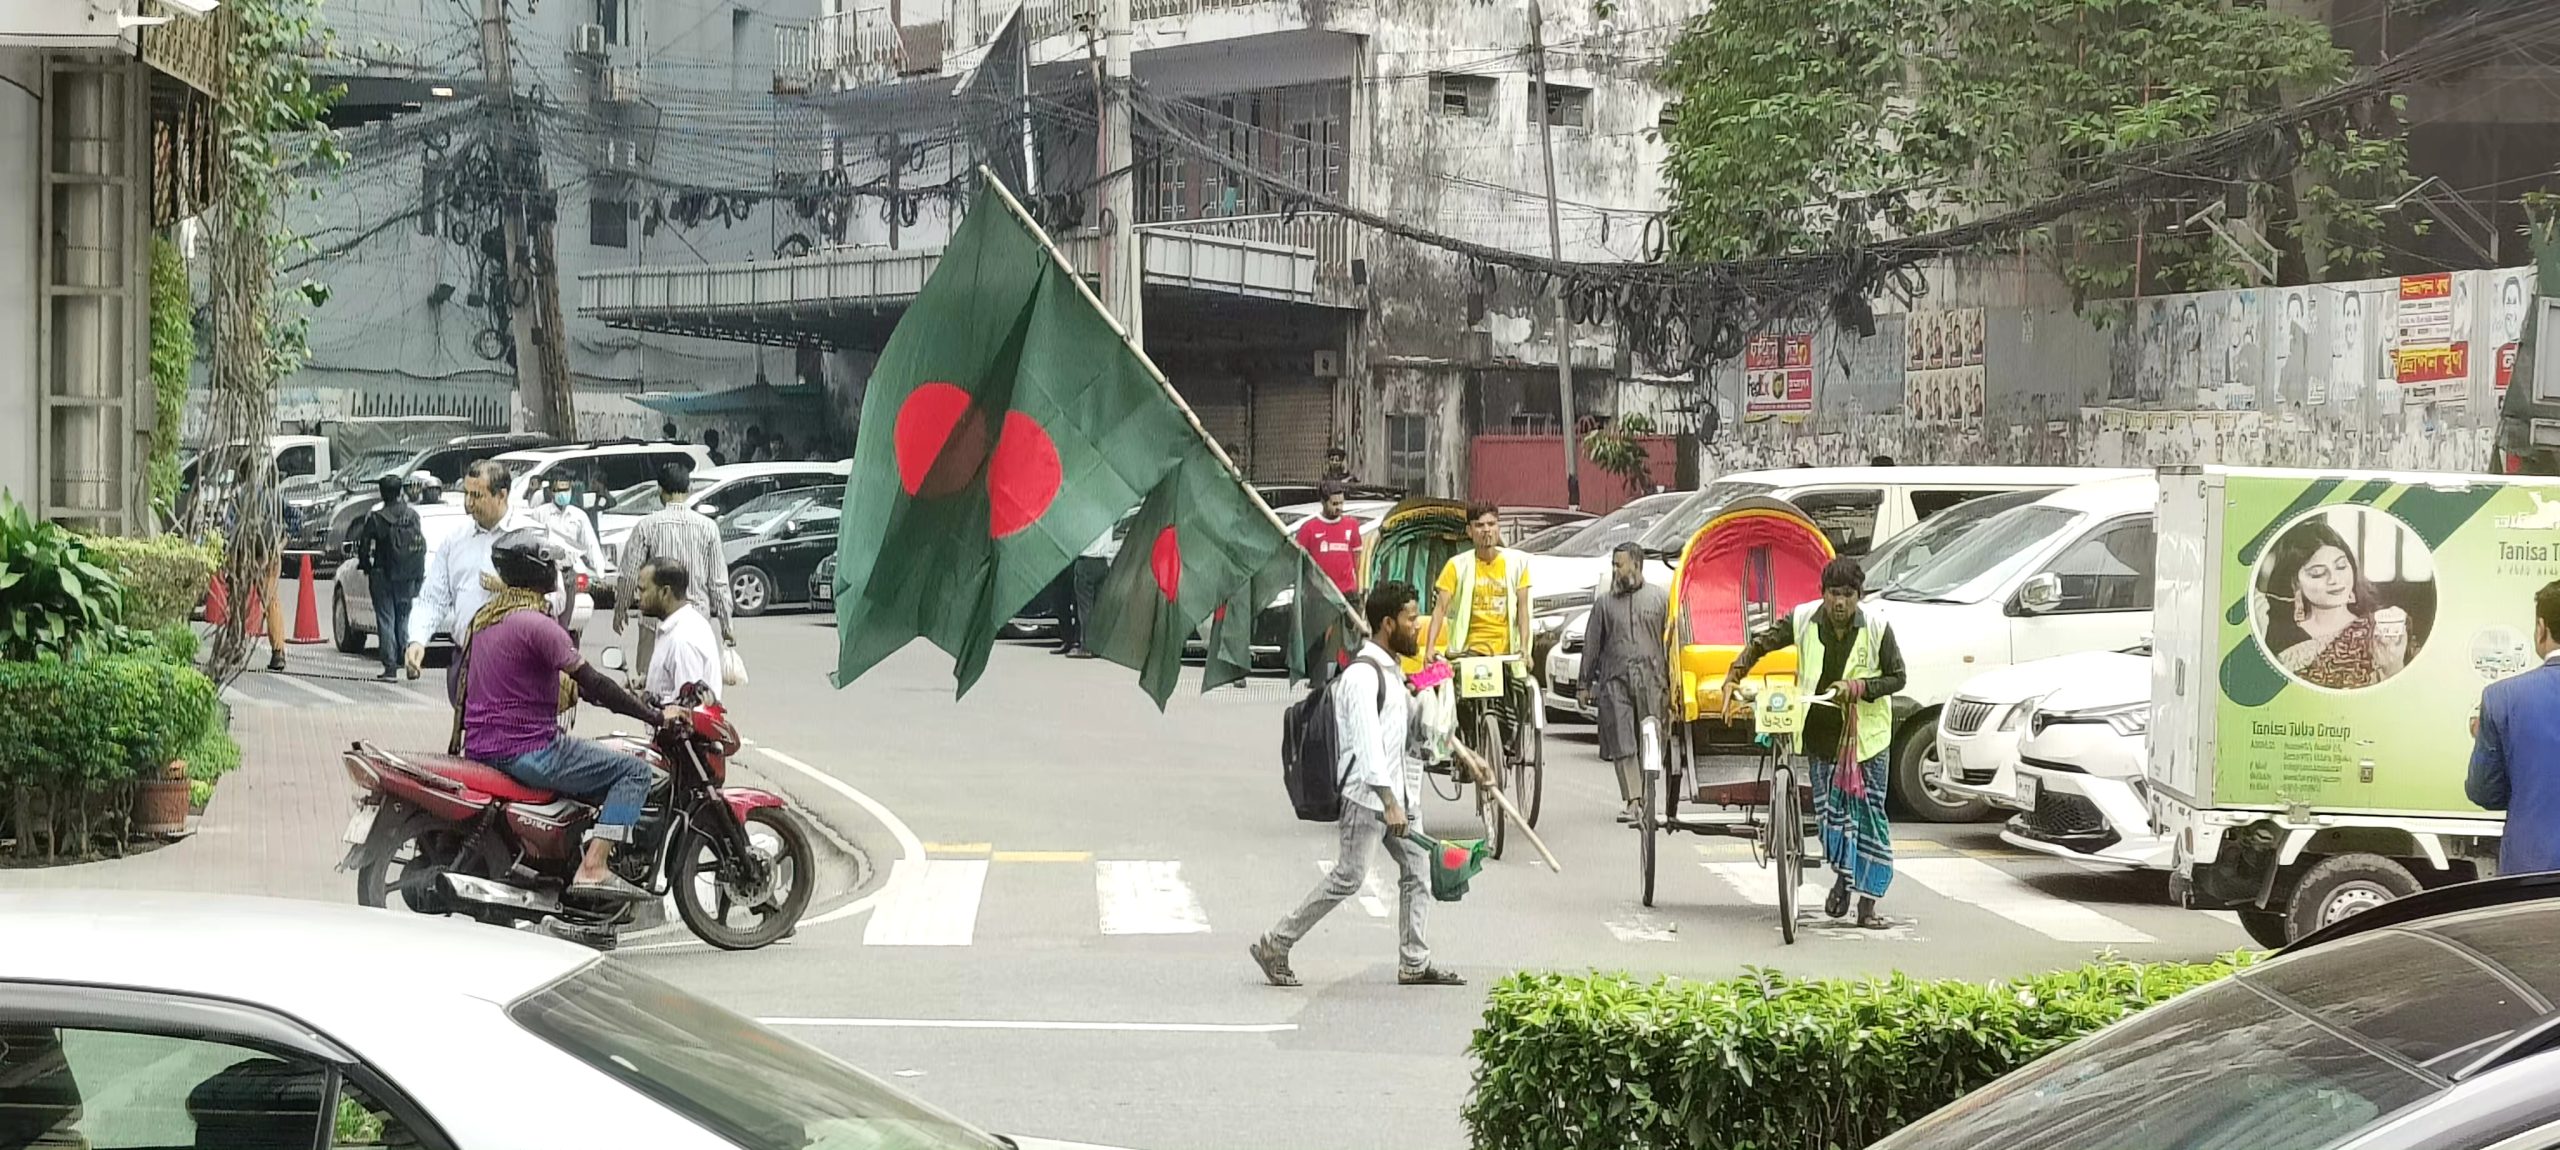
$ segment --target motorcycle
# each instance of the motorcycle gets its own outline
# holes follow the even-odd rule
[[[359,904],[386,907],[394,897],[414,913],[464,916],[495,925],[521,927],[556,920],[558,933],[608,951],[639,904],[566,895],[598,808],[575,798],[524,785],[487,764],[440,754],[395,753],[358,741],[341,758],[358,791],[358,805],[343,838],[350,848],[337,869],[356,872]],[[612,871],[661,900],[670,895],[684,924],[712,947],[731,950],[759,949],[792,933],[813,896],[816,863],[809,833],[778,794],[726,784],[727,761],[742,745],[722,706],[696,698],[690,690],[678,702],[690,712],[681,729],[661,728],[648,738],[613,734],[597,741],[648,762],[654,770],[650,793],[630,841],[618,844],[609,858]]]

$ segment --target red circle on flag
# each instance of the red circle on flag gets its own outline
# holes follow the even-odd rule
[[[1053,504],[1063,485],[1062,463],[1054,441],[1038,421],[1018,411],[1008,413],[988,468],[991,536],[999,539],[1011,536],[1036,522]]]
[[[1177,600],[1182,572],[1182,559],[1179,539],[1175,526],[1169,524],[1161,529],[1154,541],[1150,557],[1151,571],[1164,598],[1169,602]]]
[[[969,482],[984,461],[987,449],[984,417],[973,407],[969,393],[948,382],[928,382],[915,389],[899,407],[893,432],[895,460],[902,488],[910,496],[942,496],[956,493]]]
[[[1445,844],[1442,853],[1442,865],[1444,869],[1456,870],[1463,867],[1469,859],[1469,853],[1464,847],[1454,844]]]

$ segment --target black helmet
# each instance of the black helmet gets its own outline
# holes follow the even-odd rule
[[[559,567],[564,557],[543,530],[536,528],[520,528],[505,533],[493,544],[491,555],[493,567],[503,583],[509,587],[549,593],[556,589]]]

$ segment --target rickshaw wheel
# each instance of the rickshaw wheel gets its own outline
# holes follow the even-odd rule
[[[1641,900],[1643,906],[1651,909],[1655,904],[1658,838],[1664,832],[1658,816],[1662,775],[1656,771],[1643,772],[1641,810],[1637,827],[1640,836]]]
[[[1499,786],[1510,770],[1509,756],[1501,740],[1499,724],[1494,715],[1479,716],[1474,744],[1485,761],[1488,777]],[[1507,837],[1507,820],[1491,788],[1477,783],[1476,790],[1480,818],[1483,823],[1491,857],[1497,860],[1503,858]]]
[[[1802,828],[1799,809],[1800,799],[1792,768],[1781,764],[1773,770],[1771,782],[1771,815],[1768,830],[1768,853],[1775,858],[1778,881],[1782,941],[1791,945],[1796,939],[1801,883]]]
[[[1522,739],[1526,753],[1512,765],[1517,782],[1512,792],[1528,826],[1533,827],[1537,825],[1542,807],[1543,789],[1543,733],[1533,722],[1525,719],[1521,721]]]

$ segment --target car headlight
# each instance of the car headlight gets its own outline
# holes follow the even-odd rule
[[[1549,636],[1561,632],[1569,620],[1569,616],[1565,614],[1551,614],[1537,617],[1533,620],[1533,633],[1541,637]]]
[[[2120,709],[2103,713],[2102,717],[2107,724],[2120,735],[2128,737],[2146,736],[2150,725],[2148,704],[2140,707]]]
[[[2015,703],[2006,711],[1997,725],[1996,729],[2002,732],[2014,731],[2026,722],[2044,696],[2033,696]]]

